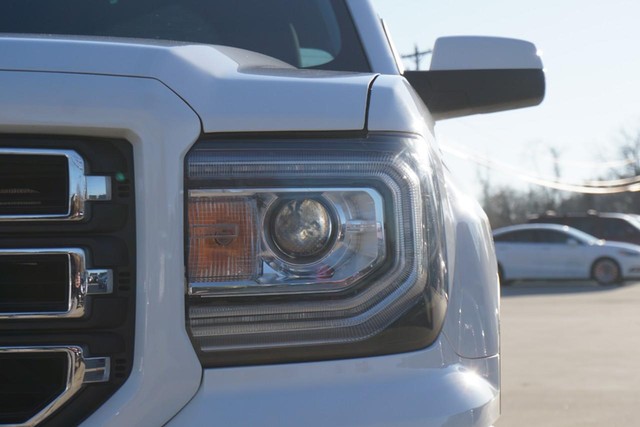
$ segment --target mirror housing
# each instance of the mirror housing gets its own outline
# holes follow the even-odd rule
[[[537,105],[543,101],[545,90],[545,80],[542,62],[534,44],[521,40],[492,37],[457,36],[437,38],[433,51],[430,71],[407,71],[403,74],[426,104],[435,120],[515,109]]]

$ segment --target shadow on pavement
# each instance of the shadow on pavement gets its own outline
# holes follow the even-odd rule
[[[501,287],[501,297],[512,297],[536,295],[563,294],[591,293],[596,292],[611,292],[626,287],[638,285],[640,282],[625,282],[621,284],[604,286],[598,284],[594,281],[520,281],[508,286]]]

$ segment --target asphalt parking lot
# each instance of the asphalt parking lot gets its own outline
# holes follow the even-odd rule
[[[640,282],[628,282],[621,286],[601,287],[591,282],[554,283],[548,282],[518,283],[508,288],[502,288],[502,416],[495,427],[508,427],[631,426],[640,425]]]

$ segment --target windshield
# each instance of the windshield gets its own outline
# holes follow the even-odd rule
[[[231,46],[259,52],[279,59],[296,67],[366,72],[370,69],[344,0],[95,0],[1,0],[0,5],[0,33],[71,35],[155,39]]]
[[[628,213],[627,218],[632,225],[639,229],[640,229],[640,215],[636,214],[629,214]]]

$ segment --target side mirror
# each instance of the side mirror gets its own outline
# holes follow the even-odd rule
[[[406,71],[404,75],[426,104],[435,120],[528,107],[540,104],[544,98],[545,88],[545,80],[542,62],[534,44],[520,40],[492,37],[457,36],[437,38],[433,51],[430,71]]]

